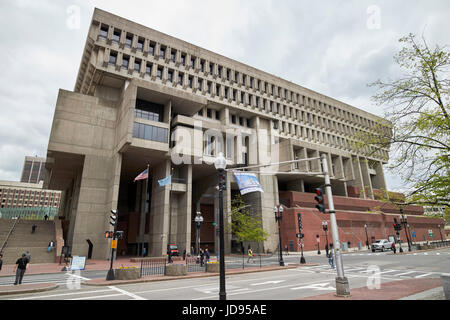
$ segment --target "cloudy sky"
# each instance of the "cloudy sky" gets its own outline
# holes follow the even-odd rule
[[[19,180],[25,156],[45,156],[48,142],[58,89],[73,90],[78,69],[93,9],[97,7],[276,75],[354,106],[378,115],[383,115],[383,107],[375,106],[370,99],[374,91],[366,85],[377,80],[397,77],[399,73],[392,56],[400,49],[398,39],[410,33],[425,35],[429,44],[449,44],[450,21],[448,0],[419,1],[333,0],[312,1],[294,0],[229,0],[225,1],[203,0],[141,1],[85,0],[0,0],[0,180]],[[395,190],[403,185],[393,174],[387,173],[388,188]]]

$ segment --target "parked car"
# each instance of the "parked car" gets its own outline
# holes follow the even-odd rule
[[[386,239],[382,239],[380,240],[376,240],[376,241],[372,243],[372,252],[379,250],[383,252],[385,250],[391,250],[392,246],[392,242]]]
[[[169,249],[170,251],[172,256],[179,256],[179,254],[177,246],[178,245],[172,244],[169,245]]]

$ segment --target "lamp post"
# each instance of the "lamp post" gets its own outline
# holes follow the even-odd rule
[[[368,228],[367,224],[364,225],[366,236],[366,245],[368,249],[369,251],[370,249],[368,237],[368,235],[367,228]]]
[[[199,254],[200,242],[200,230],[203,222],[203,218],[200,211],[198,211],[194,220],[195,220],[196,226],[197,235],[196,238],[196,249],[197,255]]]
[[[403,210],[401,207],[400,212],[401,212],[401,216],[400,220],[404,227],[407,240],[408,244],[408,250],[410,253],[411,249],[411,245],[408,233],[407,222],[407,217],[403,214]]]
[[[323,231],[325,231],[326,239],[326,247],[325,245],[326,252],[327,257],[328,255],[328,239],[327,235],[328,227],[328,223],[327,221],[323,221],[322,224]]]
[[[277,208],[277,205],[274,209],[275,219],[278,224],[279,236],[279,264],[280,266],[284,266],[284,263],[282,255],[282,249],[281,234],[280,223],[282,219],[283,208],[280,204]]]
[[[226,300],[225,272],[225,261],[224,238],[224,228],[223,205],[223,191],[225,188],[225,176],[224,174],[226,166],[226,160],[221,151],[213,164],[218,172],[219,178],[219,238],[220,246],[219,244],[220,266],[220,275],[219,300]]]

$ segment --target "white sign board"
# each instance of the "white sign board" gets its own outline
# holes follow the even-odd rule
[[[83,270],[85,269],[86,257],[84,256],[73,256],[71,261],[70,270]]]

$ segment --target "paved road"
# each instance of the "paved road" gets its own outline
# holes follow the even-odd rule
[[[87,271],[79,274],[62,273],[57,275],[51,275],[29,276],[28,280],[53,281],[60,284],[59,288],[50,292],[2,297],[2,299],[63,300],[118,300],[135,299],[168,300],[218,300],[219,277],[211,277],[136,284],[104,287],[93,287],[84,285],[83,280],[96,278],[105,276],[105,271]],[[335,281],[336,271],[330,268],[325,257],[323,255],[306,257],[308,262],[320,264],[316,266],[303,266],[291,269],[227,276],[226,289],[228,300],[288,300],[326,293],[335,291]],[[349,278],[350,288],[356,288],[376,284],[373,280],[374,274],[378,272],[381,283],[406,279],[435,278],[441,275],[450,275],[450,248],[437,251],[404,255],[396,255],[389,253],[374,254],[370,253],[344,254],[345,275]],[[299,256],[284,256],[285,264],[298,263]]]

